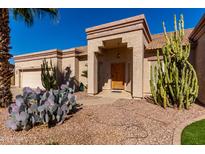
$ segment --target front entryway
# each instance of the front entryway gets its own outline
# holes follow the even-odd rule
[[[125,63],[115,63],[111,64],[111,73],[112,85],[112,89],[120,89],[120,90],[124,89],[125,75]]]

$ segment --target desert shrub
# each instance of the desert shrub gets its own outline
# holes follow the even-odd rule
[[[69,83],[62,85],[60,89],[59,90],[55,90],[51,89],[48,91],[42,91],[42,90],[38,88],[35,90],[30,89],[32,88],[26,87],[23,90],[23,95],[20,95],[16,96],[16,102],[12,104],[8,107],[9,117],[9,118],[6,123],[7,127],[13,130],[23,130],[21,129],[27,130],[38,124],[48,124],[48,126],[50,126],[58,124],[62,124],[67,116],[76,109],[76,98],[73,94],[73,89],[69,87]]]

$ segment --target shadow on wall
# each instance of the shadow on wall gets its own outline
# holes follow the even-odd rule
[[[72,72],[71,68],[70,67],[66,67],[64,71],[62,72],[60,72],[57,68],[58,82],[59,80],[58,84],[59,86],[63,84],[67,84],[65,83],[69,82],[69,87],[71,88],[75,87],[75,92],[78,91],[79,91],[79,85],[80,85],[78,80],[77,80],[75,76],[71,76]]]

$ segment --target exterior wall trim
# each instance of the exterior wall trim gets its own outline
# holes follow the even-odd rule
[[[40,60],[46,58],[46,59],[55,58],[62,59],[64,58],[84,56],[88,54],[83,52],[79,53],[80,51],[75,48],[71,48],[73,49],[63,50],[63,51],[56,49],[48,50],[40,52],[36,52],[29,54],[25,54],[17,56],[14,56],[14,61],[17,62],[24,62],[34,60]]]
[[[27,54],[16,56],[14,56],[14,60],[16,61],[26,59],[31,59],[35,57],[41,58],[46,56],[57,55],[61,55],[61,51],[56,49],[52,50],[50,50],[42,52],[39,52],[35,53],[35,52],[31,54]]]
[[[108,23],[93,27],[89,28],[86,29],[87,36],[87,40],[96,39],[94,38],[99,38],[107,36],[115,35],[118,34],[125,33],[133,31],[136,31],[142,29],[145,36],[147,40],[147,42],[150,42],[152,40],[150,32],[144,15],[140,15],[124,19]]]
[[[196,42],[205,32],[205,14],[204,14],[197,25],[192,32],[189,37],[189,38],[192,42]]]

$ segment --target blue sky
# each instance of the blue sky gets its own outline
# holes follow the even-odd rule
[[[11,35],[11,54],[16,55],[27,53],[30,53],[35,51],[39,51],[56,48],[61,49],[65,49],[78,46],[86,45],[86,36],[85,29],[89,27],[94,26],[105,23],[141,14],[145,14],[150,30],[152,34],[161,33],[162,31],[162,21],[165,21],[167,27],[167,31],[173,31],[173,16],[175,13],[178,17],[181,13],[184,15],[185,21],[185,28],[190,28],[194,27],[202,16],[205,11],[205,9],[146,9],[140,8],[138,9],[59,9],[60,16],[59,18],[59,22],[52,22],[47,16],[41,19],[36,19],[34,24],[32,27],[28,27],[21,21],[14,21],[11,15],[10,19]],[[13,63],[13,60],[10,61]]]

